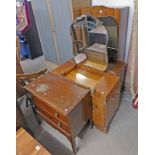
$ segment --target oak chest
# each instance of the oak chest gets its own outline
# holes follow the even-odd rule
[[[32,93],[33,97],[33,99],[37,113],[46,121],[69,139],[72,145],[73,151],[76,152],[77,150],[76,144],[75,142],[75,138],[80,132],[87,122],[92,119],[92,112],[91,97],[89,88],[81,87],[77,84],[65,78],[51,73],[47,73],[47,74],[35,80],[29,84],[25,87],[28,91]]]

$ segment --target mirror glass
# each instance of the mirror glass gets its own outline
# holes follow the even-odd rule
[[[110,17],[104,17],[98,18],[102,21],[101,22],[106,28],[108,32],[109,39],[108,44],[109,47],[116,48],[117,50],[118,46],[118,38],[117,29],[117,25],[116,21],[113,17],[109,16]]]
[[[108,42],[107,46],[109,61],[112,62],[117,58],[118,50],[118,29],[117,24],[115,18],[111,17],[112,16],[108,16],[106,17],[101,17],[99,18],[102,24],[106,27],[108,34]]]

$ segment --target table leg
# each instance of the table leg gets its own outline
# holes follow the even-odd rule
[[[77,153],[77,149],[76,142],[74,137],[71,137],[70,140],[73,152],[76,154]]]

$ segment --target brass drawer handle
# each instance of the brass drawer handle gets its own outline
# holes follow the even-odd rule
[[[59,121],[57,125],[59,126],[57,127],[61,127],[61,123]]]
[[[53,115],[56,117],[58,117],[58,113],[57,112]]]
[[[103,10],[99,10],[99,13],[102,14],[103,12]]]

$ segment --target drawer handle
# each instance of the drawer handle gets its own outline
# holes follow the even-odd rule
[[[57,127],[61,127],[61,123],[59,121],[57,125],[59,126]]]
[[[54,116],[57,117],[58,117],[58,113],[55,113]]]

